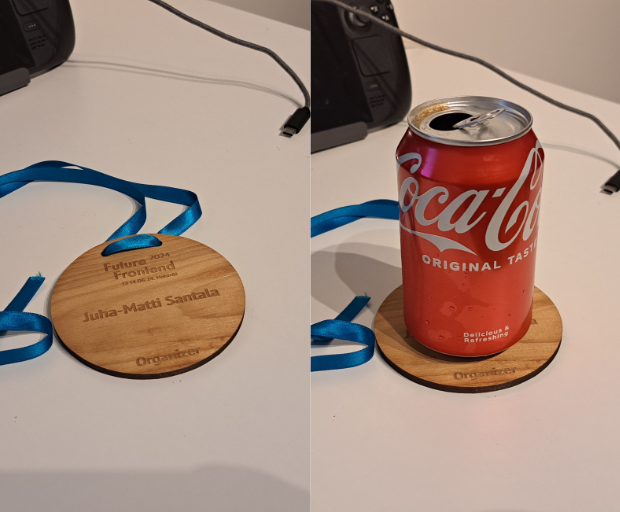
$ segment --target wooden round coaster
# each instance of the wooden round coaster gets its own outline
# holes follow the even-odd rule
[[[100,254],[110,242],[106,242],[88,251],[74,261],[60,277],[54,289],[51,301],[51,318],[60,341],[74,356],[92,368],[115,376],[138,379],[159,378],[186,372],[203,364],[220,353],[235,336],[241,324],[245,308],[245,296],[242,282],[232,265],[216,251],[198,242],[178,236],[155,234],[162,246],[122,252],[105,257]]]
[[[550,299],[539,289],[535,287],[533,301],[533,315],[530,328],[521,340],[503,352],[491,356],[468,358],[445,355],[431,350],[410,336],[405,325],[403,313],[403,291],[401,286],[390,294],[380,307],[375,320],[375,331],[378,349],[386,361],[397,371],[406,377],[425,386],[445,391],[468,393],[475,393],[493,391],[514,386],[531,378],[539,373],[551,363],[559,348],[562,336],[562,323],[558,310]]]

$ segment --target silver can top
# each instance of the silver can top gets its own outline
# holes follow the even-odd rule
[[[526,134],[532,128],[532,116],[525,108],[508,101],[494,98],[473,96],[442,98],[426,102],[414,108],[408,116],[408,124],[412,131],[423,138],[446,145],[474,147],[500,144],[514,140]]]

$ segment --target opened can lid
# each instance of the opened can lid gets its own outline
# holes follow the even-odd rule
[[[410,113],[408,119],[409,127],[418,135],[429,140],[448,145],[474,147],[500,144],[514,140],[524,135],[532,128],[532,116],[526,109],[512,102],[495,98],[472,96],[462,96],[438,99],[426,102],[414,108]]]

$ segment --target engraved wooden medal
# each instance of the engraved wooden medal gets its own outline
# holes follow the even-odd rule
[[[51,314],[54,327],[61,342],[74,356],[92,368],[115,376],[137,379],[161,378],[185,372],[200,366],[220,353],[236,335],[244,316],[245,296],[242,282],[232,265],[216,251],[198,242],[178,236],[155,234],[163,245],[122,252],[103,257],[101,252],[111,242],[106,242],[88,251],[74,261],[60,277],[54,289],[51,301]]]

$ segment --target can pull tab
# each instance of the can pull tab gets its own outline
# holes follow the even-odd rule
[[[453,125],[453,128],[458,129],[472,127],[482,127],[489,121],[504,112],[506,108],[499,108],[486,113],[470,117],[459,122]]]

